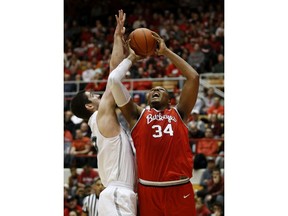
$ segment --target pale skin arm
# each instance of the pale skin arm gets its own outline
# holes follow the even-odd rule
[[[199,75],[195,69],[189,65],[186,61],[166,47],[164,41],[157,33],[153,32],[151,33],[159,45],[159,49],[156,50],[156,54],[159,55],[163,55],[170,59],[173,64],[182,72],[182,74],[186,79],[186,80],[182,89],[180,97],[179,102],[177,105],[177,109],[181,116],[185,122],[188,118],[194,106],[197,99],[199,86]]]
[[[116,105],[115,101],[109,88],[106,88],[101,100],[98,111],[97,117],[97,121],[99,130],[103,136],[108,137],[112,137],[117,135],[120,131],[120,127],[117,116],[115,111]],[[117,24],[114,34],[114,40],[112,53],[110,63],[110,73],[125,57],[124,53],[123,36],[125,32],[124,21],[125,23],[126,15],[122,10],[118,10],[118,15],[115,15]]]
[[[128,123],[131,130],[136,123],[143,109],[143,107],[141,107],[135,103],[134,102],[132,98],[131,98],[129,102],[123,106],[119,108]],[[135,52],[131,49],[129,45],[129,41],[128,40],[129,56],[126,58],[128,59],[133,63],[142,58],[142,57],[139,56],[135,54]],[[121,85],[123,85],[122,82]]]

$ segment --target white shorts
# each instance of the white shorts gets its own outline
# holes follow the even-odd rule
[[[101,216],[136,216],[137,214],[137,196],[135,192],[130,188],[117,184],[109,184],[100,194],[99,200],[98,211],[98,215]]]

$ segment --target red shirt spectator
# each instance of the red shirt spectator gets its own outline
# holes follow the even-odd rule
[[[72,146],[70,152],[72,154],[76,154],[74,155],[81,154],[88,154],[91,148],[91,139],[87,137],[84,137],[81,130],[79,129],[76,130],[76,135],[74,141],[73,139]]]
[[[81,215],[82,211],[82,207],[77,203],[77,200],[75,196],[73,197],[69,197],[68,200],[68,208],[67,206],[64,210],[64,216],[69,216],[69,214],[71,211],[75,211],[79,214],[77,215]]]
[[[196,148],[196,153],[198,154],[202,153],[203,154],[207,157],[208,156],[217,156],[219,147],[218,142],[217,140],[213,139],[214,136],[212,131],[211,128],[207,128],[205,131],[205,138],[200,139],[197,143]]]
[[[81,186],[84,187],[87,185],[91,185],[92,184],[94,179],[99,176],[98,172],[92,168],[89,164],[87,164],[83,167],[83,171],[80,174],[78,178],[78,184],[81,188]]]
[[[217,116],[219,120],[223,120],[224,116],[224,105],[223,107],[220,103],[220,98],[218,97],[214,97],[214,101],[212,106],[209,108],[208,108],[207,112],[208,116],[208,120],[212,119],[211,118],[212,113],[213,114],[217,114]]]
[[[196,215],[199,216],[210,216],[211,212],[206,205],[206,203],[205,205],[200,197],[198,197],[194,200],[196,201],[195,205],[196,203]]]
[[[178,77],[183,73],[173,64],[171,63],[167,66],[166,71],[166,76],[171,77]]]

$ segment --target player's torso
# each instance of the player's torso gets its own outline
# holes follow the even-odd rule
[[[132,131],[132,136],[136,150],[137,156],[138,172],[140,177],[147,178],[144,180],[152,180],[156,181],[173,180],[177,179],[177,175],[182,175],[184,173],[191,172],[191,167],[190,163],[192,160],[192,155],[188,139],[188,130],[177,111],[174,109],[167,109],[163,111],[158,111],[154,109],[144,111]]]
[[[130,141],[127,133],[121,128],[119,135],[112,137],[107,138],[107,137],[102,136],[98,129],[96,122],[92,127],[92,135],[97,137],[97,142],[96,140],[97,145],[98,153],[97,153],[98,167],[99,172],[103,185],[106,186],[111,182],[116,181],[121,181],[126,182],[131,185],[134,185],[135,181],[134,176],[135,178],[134,158],[130,144]]]

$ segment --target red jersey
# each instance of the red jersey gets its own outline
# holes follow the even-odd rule
[[[137,161],[139,178],[150,181],[167,181],[178,180],[184,177],[192,178],[193,160],[192,152],[189,144],[188,133],[188,129],[186,125],[175,108],[167,109],[160,111],[153,109],[145,109],[133,128],[131,133],[136,150]]]

